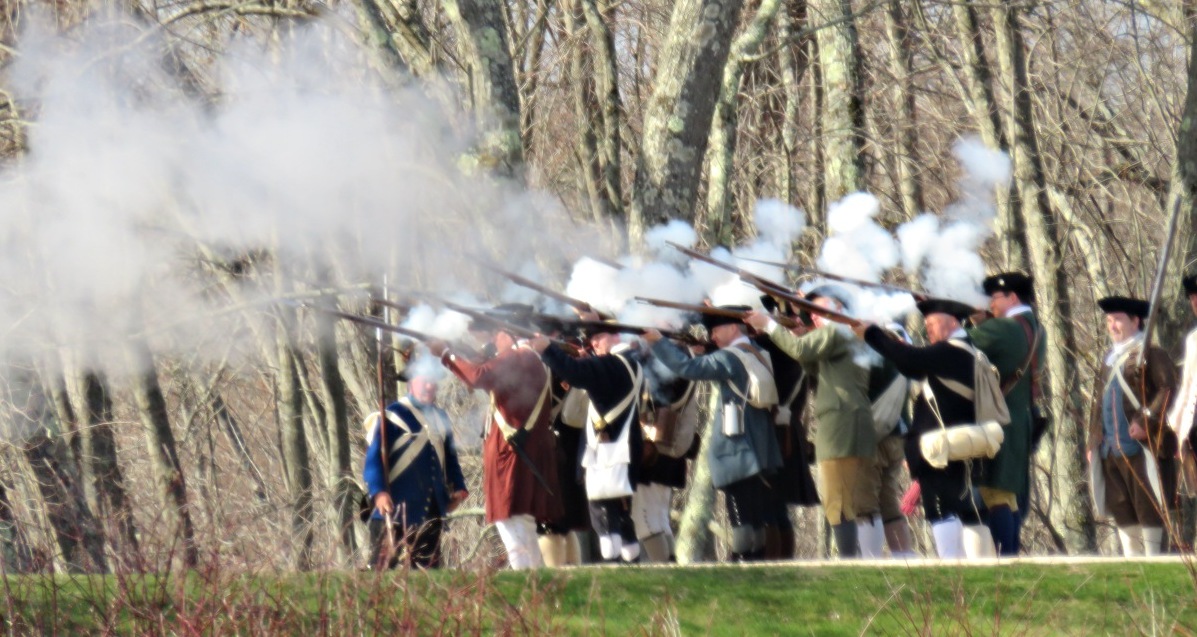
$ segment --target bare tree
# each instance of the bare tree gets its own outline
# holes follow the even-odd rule
[[[643,133],[634,186],[634,193],[628,227],[631,242],[639,242],[647,228],[670,219],[692,219],[699,190],[699,177],[708,142],[715,104],[709,97],[716,94],[742,4],[741,0],[680,0],[674,6],[669,28],[660,49],[652,93],[644,116]]]

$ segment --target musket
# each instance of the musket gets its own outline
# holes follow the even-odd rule
[[[536,321],[554,321],[560,323],[563,329],[576,329],[586,332],[596,332],[600,331],[642,335],[649,329],[657,329],[642,326],[610,321],[600,321],[580,319],[569,319],[541,313],[529,313],[529,317]],[[710,343],[682,331],[664,329],[658,331],[662,336],[688,344],[703,345]]]
[[[581,320],[564,322],[564,326],[576,327],[586,331],[603,331],[642,335],[649,329],[656,329],[664,337],[689,344],[702,345],[710,344],[685,332],[665,329],[660,329],[614,322]]]
[[[377,329],[405,336],[425,343],[444,340],[430,334],[412,329],[398,326],[376,319],[321,306],[302,303],[293,303],[296,305],[335,316],[346,320]],[[453,347],[467,357],[476,360],[480,357],[478,353],[464,344],[454,342]]]
[[[409,312],[415,307],[416,303],[407,303],[391,301],[384,298],[372,297],[371,301],[376,304],[384,307],[394,309],[400,312]]]
[[[535,330],[515,324],[483,311],[469,308],[447,301],[443,301],[445,308],[465,315],[473,319],[484,322],[488,322],[496,326],[500,329],[514,336],[527,339],[534,338],[540,334]],[[551,342],[576,356],[582,354],[582,349],[572,343],[558,339],[550,338]]]
[[[763,292],[771,296],[788,301],[795,306],[810,313],[820,315],[831,321],[851,326],[862,325],[861,321],[841,312],[829,309],[807,300],[797,291],[750,272],[702,254],[680,245],[672,242],[667,243],[687,255],[738,275],[744,281],[756,287]]]
[[[737,275],[742,280],[756,287],[766,294],[774,295],[775,290],[792,296],[800,294],[789,287],[775,282],[728,263],[723,262],[673,242],[666,243],[690,257],[720,268]]]
[[[688,304],[643,297],[634,297],[636,301],[656,306],[713,316],[718,316],[742,319],[748,312],[709,306]],[[798,326],[799,322],[788,316],[775,315],[774,319],[777,323],[788,329]]]
[[[788,292],[778,291],[769,293],[774,296],[790,302],[791,304],[812,314],[820,315],[831,321],[854,327],[861,326],[863,322],[846,314],[824,307],[799,296]]]
[[[543,285],[503,268],[482,258],[476,258],[476,260],[485,267],[505,277],[515,284],[528,289],[567,305],[582,313],[596,313],[600,318],[607,319],[613,318],[612,316],[596,309],[590,304],[584,301],[556,291]]]
[[[1140,367],[1146,366],[1146,350],[1150,346],[1153,326],[1158,313],[1157,309],[1162,293],[1166,267],[1170,257],[1174,238],[1176,234],[1181,207],[1181,197],[1176,197],[1173,204],[1167,231],[1149,298],[1148,316],[1144,322],[1144,343],[1137,356],[1137,362]],[[1144,382],[1147,374],[1142,374]]]
[[[602,257],[591,255],[586,255],[584,257],[616,270],[623,270],[625,266],[615,261]]]
[[[376,366],[379,408],[378,417],[378,424],[379,452],[385,491],[390,495],[390,471],[388,462],[390,450],[386,435],[386,402],[383,343],[382,330],[380,326],[376,326],[376,337],[377,345]],[[383,563],[375,566],[381,570],[388,566],[397,549],[394,534],[393,511],[383,513],[385,527],[386,539],[385,558]],[[387,278],[384,273],[381,297],[385,298],[387,291]],[[332,315],[350,315],[336,310],[327,312]],[[379,321],[379,323],[389,325],[389,321]],[[392,502],[392,508],[396,503]]]
[[[891,292],[909,294],[917,301],[925,300],[930,297],[924,294],[896,285],[867,281],[793,264],[782,263],[744,257],[737,257],[743,260],[781,268],[790,271],[794,271],[861,287],[880,289]]]

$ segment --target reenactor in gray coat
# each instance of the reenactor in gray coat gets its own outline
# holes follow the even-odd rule
[[[751,386],[773,384],[768,356],[749,342],[745,326],[733,317],[704,316],[703,320],[718,350],[691,358],[655,330],[647,330],[643,337],[652,347],[653,354],[667,367],[683,379],[719,381],[722,418],[706,449],[713,485],[724,492],[732,528],[731,552],[735,560],[759,559],[763,554],[765,543],[764,519],[767,481],[783,464],[769,409],[760,406]],[[747,311],[747,307],[729,307],[736,310]],[[776,402],[776,386],[771,391]],[[759,393],[768,394],[767,388]]]

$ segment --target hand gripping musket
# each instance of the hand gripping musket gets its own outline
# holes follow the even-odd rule
[[[861,325],[860,321],[846,314],[823,307],[804,298],[800,293],[793,289],[737,267],[702,254],[673,242],[667,243],[687,255],[738,275],[744,281],[756,287],[764,293],[779,299],[788,301],[797,308],[811,313],[820,315],[834,322],[855,326]]]
[[[604,319],[609,319],[614,317],[596,309],[590,304],[584,301],[556,291],[520,275],[502,268],[488,261],[478,258],[477,261],[485,267],[505,277],[515,284],[531,290],[569,306],[581,313],[593,313]]]
[[[748,312],[702,305],[695,305],[642,297],[634,297],[636,301],[654,306],[679,310],[693,313],[742,319]],[[788,329],[798,326],[800,322],[790,317],[778,315],[773,317],[776,322]]]
[[[797,265],[743,257],[737,257],[744,260],[785,269],[785,270],[798,272],[861,287],[877,289],[895,293],[903,293],[911,295],[917,301],[926,300],[929,296],[900,286],[863,280],[835,274],[820,270]]]

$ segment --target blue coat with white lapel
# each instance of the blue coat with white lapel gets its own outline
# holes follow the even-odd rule
[[[466,490],[465,480],[459,463],[447,415],[437,406],[417,406],[408,396],[389,406],[385,437],[389,450],[387,468],[391,475],[389,482],[384,479],[377,425],[371,431],[363,475],[371,503],[378,493],[388,490],[396,508],[396,523],[408,527],[418,526],[427,520],[434,503],[442,516],[454,491]],[[372,517],[381,519],[379,512],[375,510]],[[443,451],[443,462],[438,448],[438,444]]]

